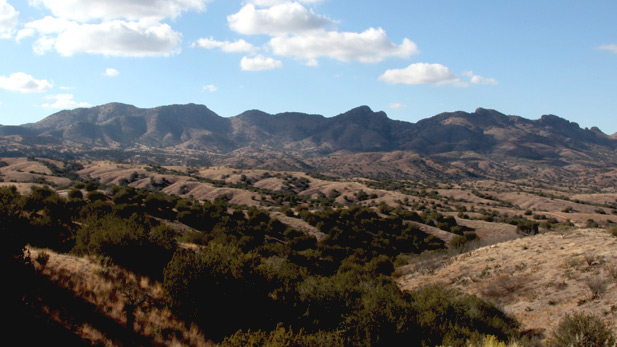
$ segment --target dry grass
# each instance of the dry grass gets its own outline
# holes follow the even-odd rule
[[[523,329],[544,330],[550,331],[565,314],[579,311],[594,312],[615,326],[617,320],[617,238],[602,230],[594,229],[581,229],[562,234],[552,232],[513,240],[480,248],[451,258],[441,262],[441,266],[430,271],[414,271],[414,267],[399,270],[400,276],[398,280],[401,287],[407,291],[431,283],[441,283],[495,302],[521,321]]]
[[[126,327],[126,314],[124,309],[128,296],[127,288],[149,299],[136,309],[134,330],[142,340],[150,343],[177,346],[183,345],[198,346],[214,346],[215,344],[207,340],[199,329],[192,324],[188,330],[184,322],[176,318],[163,304],[163,292],[161,284],[143,276],[139,276],[114,266],[105,266],[98,263],[92,258],[81,258],[57,253],[48,250],[44,250],[50,257],[44,267],[36,263],[38,271],[59,287],[67,289],[80,299],[96,307],[97,314],[103,316],[108,323],[100,324],[102,318],[95,320],[98,324],[85,320],[81,321],[79,317],[68,318],[59,313],[64,310],[71,316],[71,308],[59,309],[55,307],[47,307],[48,315],[61,323],[71,320],[71,330],[93,344],[108,345],[116,345],[117,341],[110,327],[119,326]],[[31,256],[34,260],[43,250],[31,249]]]

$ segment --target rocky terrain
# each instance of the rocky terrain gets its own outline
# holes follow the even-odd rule
[[[248,168],[315,171],[346,176],[437,179],[493,178],[506,179],[531,177],[541,180],[561,180],[579,183],[583,178],[609,184],[615,183],[617,140],[596,128],[582,129],[576,124],[553,115],[545,115],[536,120],[502,114],[497,111],[479,108],[474,113],[458,112],[444,113],[413,123],[389,119],[385,112],[375,112],[364,105],[333,117],[290,112],[272,115],[256,110],[247,111],[234,117],[221,117],[201,104],[175,105],[146,109],[118,103],[112,103],[100,106],[59,112],[36,123],[19,126],[0,126],[0,156],[39,156],[63,159],[106,159],[145,163],[203,165],[222,165]]]

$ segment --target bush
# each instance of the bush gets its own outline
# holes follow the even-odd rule
[[[127,220],[114,215],[108,215],[102,218],[92,217],[84,221],[82,228],[78,230],[74,252],[84,254],[94,254],[111,258],[117,264],[146,275],[156,278],[162,278],[163,269],[172,257],[176,247],[174,232],[165,226],[152,227],[147,219],[134,215]]]
[[[591,314],[587,314],[579,312],[571,315],[566,315],[560,322],[550,337],[549,342],[550,347],[567,347],[610,346],[614,346],[616,339],[610,328],[606,325],[597,317]]]
[[[606,280],[602,277],[598,276],[599,277],[594,277],[590,278],[585,282],[589,289],[591,290],[592,294],[592,299],[600,298],[605,292],[606,292],[608,284]]]
[[[287,329],[279,325],[276,329],[270,332],[256,331],[249,331],[247,332],[239,331],[227,338],[221,343],[220,347],[253,347],[271,347],[290,346],[299,347],[344,346],[341,338],[336,333],[320,332],[313,334],[307,334],[302,330],[296,333],[291,329]]]
[[[39,263],[42,267],[46,267],[45,266],[49,260],[50,256],[48,253],[44,252],[40,252],[35,259],[37,263]]]
[[[507,315],[496,306],[475,296],[461,295],[454,291],[437,286],[428,286],[411,292],[413,309],[417,312],[416,320],[420,327],[422,334],[422,344],[433,346],[437,345],[464,346],[468,340],[481,335],[492,335],[503,341],[518,337],[519,333],[518,329],[519,325],[516,319]]]
[[[456,249],[462,249],[466,244],[470,242],[478,239],[477,234],[474,232],[467,232],[462,235],[454,237],[449,243],[449,247]]]

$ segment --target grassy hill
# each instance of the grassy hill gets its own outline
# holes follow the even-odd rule
[[[525,346],[550,336],[562,318],[576,312],[587,312],[614,326],[616,316],[617,238],[600,228],[614,228],[617,212],[617,193],[613,187],[575,186],[527,180],[502,181],[470,179],[458,182],[430,180],[418,181],[336,176],[305,172],[209,167],[147,165],[105,161],[75,162],[33,158],[2,158],[0,168],[0,229],[18,243],[6,243],[9,265],[16,259],[30,259],[33,266],[13,267],[15,274],[33,274],[16,287],[17,305],[23,319],[64,340],[84,344],[200,345],[221,344],[225,346],[266,345],[279,340],[297,346],[394,346],[410,340],[420,346],[480,344],[490,334],[503,341],[512,339]],[[28,243],[29,257],[23,258],[20,247]]]

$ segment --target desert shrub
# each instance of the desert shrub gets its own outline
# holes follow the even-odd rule
[[[100,201],[105,201],[107,200],[107,196],[105,193],[95,190],[93,191],[88,191],[88,193],[86,195],[86,199],[91,202]]]
[[[68,193],[69,200],[70,199],[77,199],[82,200],[83,198],[83,194],[80,189],[74,188]]]
[[[22,214],[24,209],[25,201],[23,197],[14,186],[6,188],[0,188],[0,234],[2,237],[2,242],[0,242],[0,248],[2,251],[1,258],[4,264],[10,269],[19,268],[23,258],[23,252],[27,239],[25,233],[22,232],[27,223]]]
[[[467,232],[462,235],[457,236],[452,239],[449,243],[449,246],[455,249],[459,249],[463,248],[466,244],[470,242],[478,239],[477,234],[474,232]]]
[[[590,290],[592,294],[593,299],[601,297],[606,292],[608,284],[606,280],[602,277],[598,276],[596,277],[592,277],[588,279],[587,279],[585,283]]]
[[[127,219],[111,214],[101,218],[93,217],[83,221],[82,227],[77,231],[76,244],[73,252],[80,254],[93,254],[111,258],[113,262],[142,274],[148,275],[157,278],[161,278],[163,269],[170,259],[176,248],[175,233],[165,226],[153,227],[146,218],[134,215]]]
[[[465,345],[467,340],[482,335],[494,335],[500,340],[505,341],[518,336],[518,323],[515,318],[509,316],[494,305],[475,296],[461,295],[452,290],[436,286],[427,286],[411,293],[413,309],[417,312],[416,320],[422,331],[422,341],[421,345],[428,346],[442,345],[461,346]]]
[[[211,243],[199,253],[180,249],[176,252],[165,269],[163,286],[171,308],[185,320],[195,322],[200,326],[208,328],[213,339],[220,340],[240,329],[273,329],[277,323],[271,318],[279,312],[278,306],[274,305],[272,297],[268,296],[269,288],[264,278],[256,270],[260,258],[255,253],[245,254],[233,245],[224,245],[217,243]]]
[[[67,252],[74,246],[74,230],[72,220],[72,211],[65,199],[61,197],[53,190],[47,187],[32,187],[31,193],[26,198],[24,209],[27,213],[28,222],[30,224],[27,230],[27,237],[30,244],[37,247],[48,248],[63,252]]]
[[[519,289],[523,287],[528,280],[526,276],[515,276],[507,274],[503,274],[496,277],[490,282],[488,286],[483,292],[484,295],[489,298],[504,300],[509,300],[512,294],[516,292]]]
[[[40,252],[35,259],[35,261],[41,265],[44,268],[49,260],[50,256],[47,252]]]
[[[518,222],[516,230],[523,233],[528,234],[534,234],[538,233],[539,223],[529,220],[526,219]]]
[[[599,225],[596,221],[592,219],[587,219],[585,227],[588,228],[598,228],[599,226]]]
[[[610,280],[615,281],[617,281],[617,264],[613,263],[609,263],[605,265],[605,269],[608,276]]]
[[[100,184],[97,182],[91,181],[84,183],[84,189],[89,192],[92,192],[97,190],[100,189]]]
[[[222,347],[278,347],[283,346],[306,347],[311,347],[332,346],[330,347],[344,346],[343,341],[338,334],[329,332],[319,332],[312,334],[308,334],[301,330],[295,333],[291,328],[287,329],[280,325],[274,330],[269,332],[259,331],[238,331],[231,336],[226,338],[220,345]]]
[[[580,312],[571,315],[569,314],[562,318],[558,325],[552,333],[549,339],[549,347],[582,347],[595,346],[599,347],[604,346],[614,346],[616,339],[610,328],[594,315]]]

